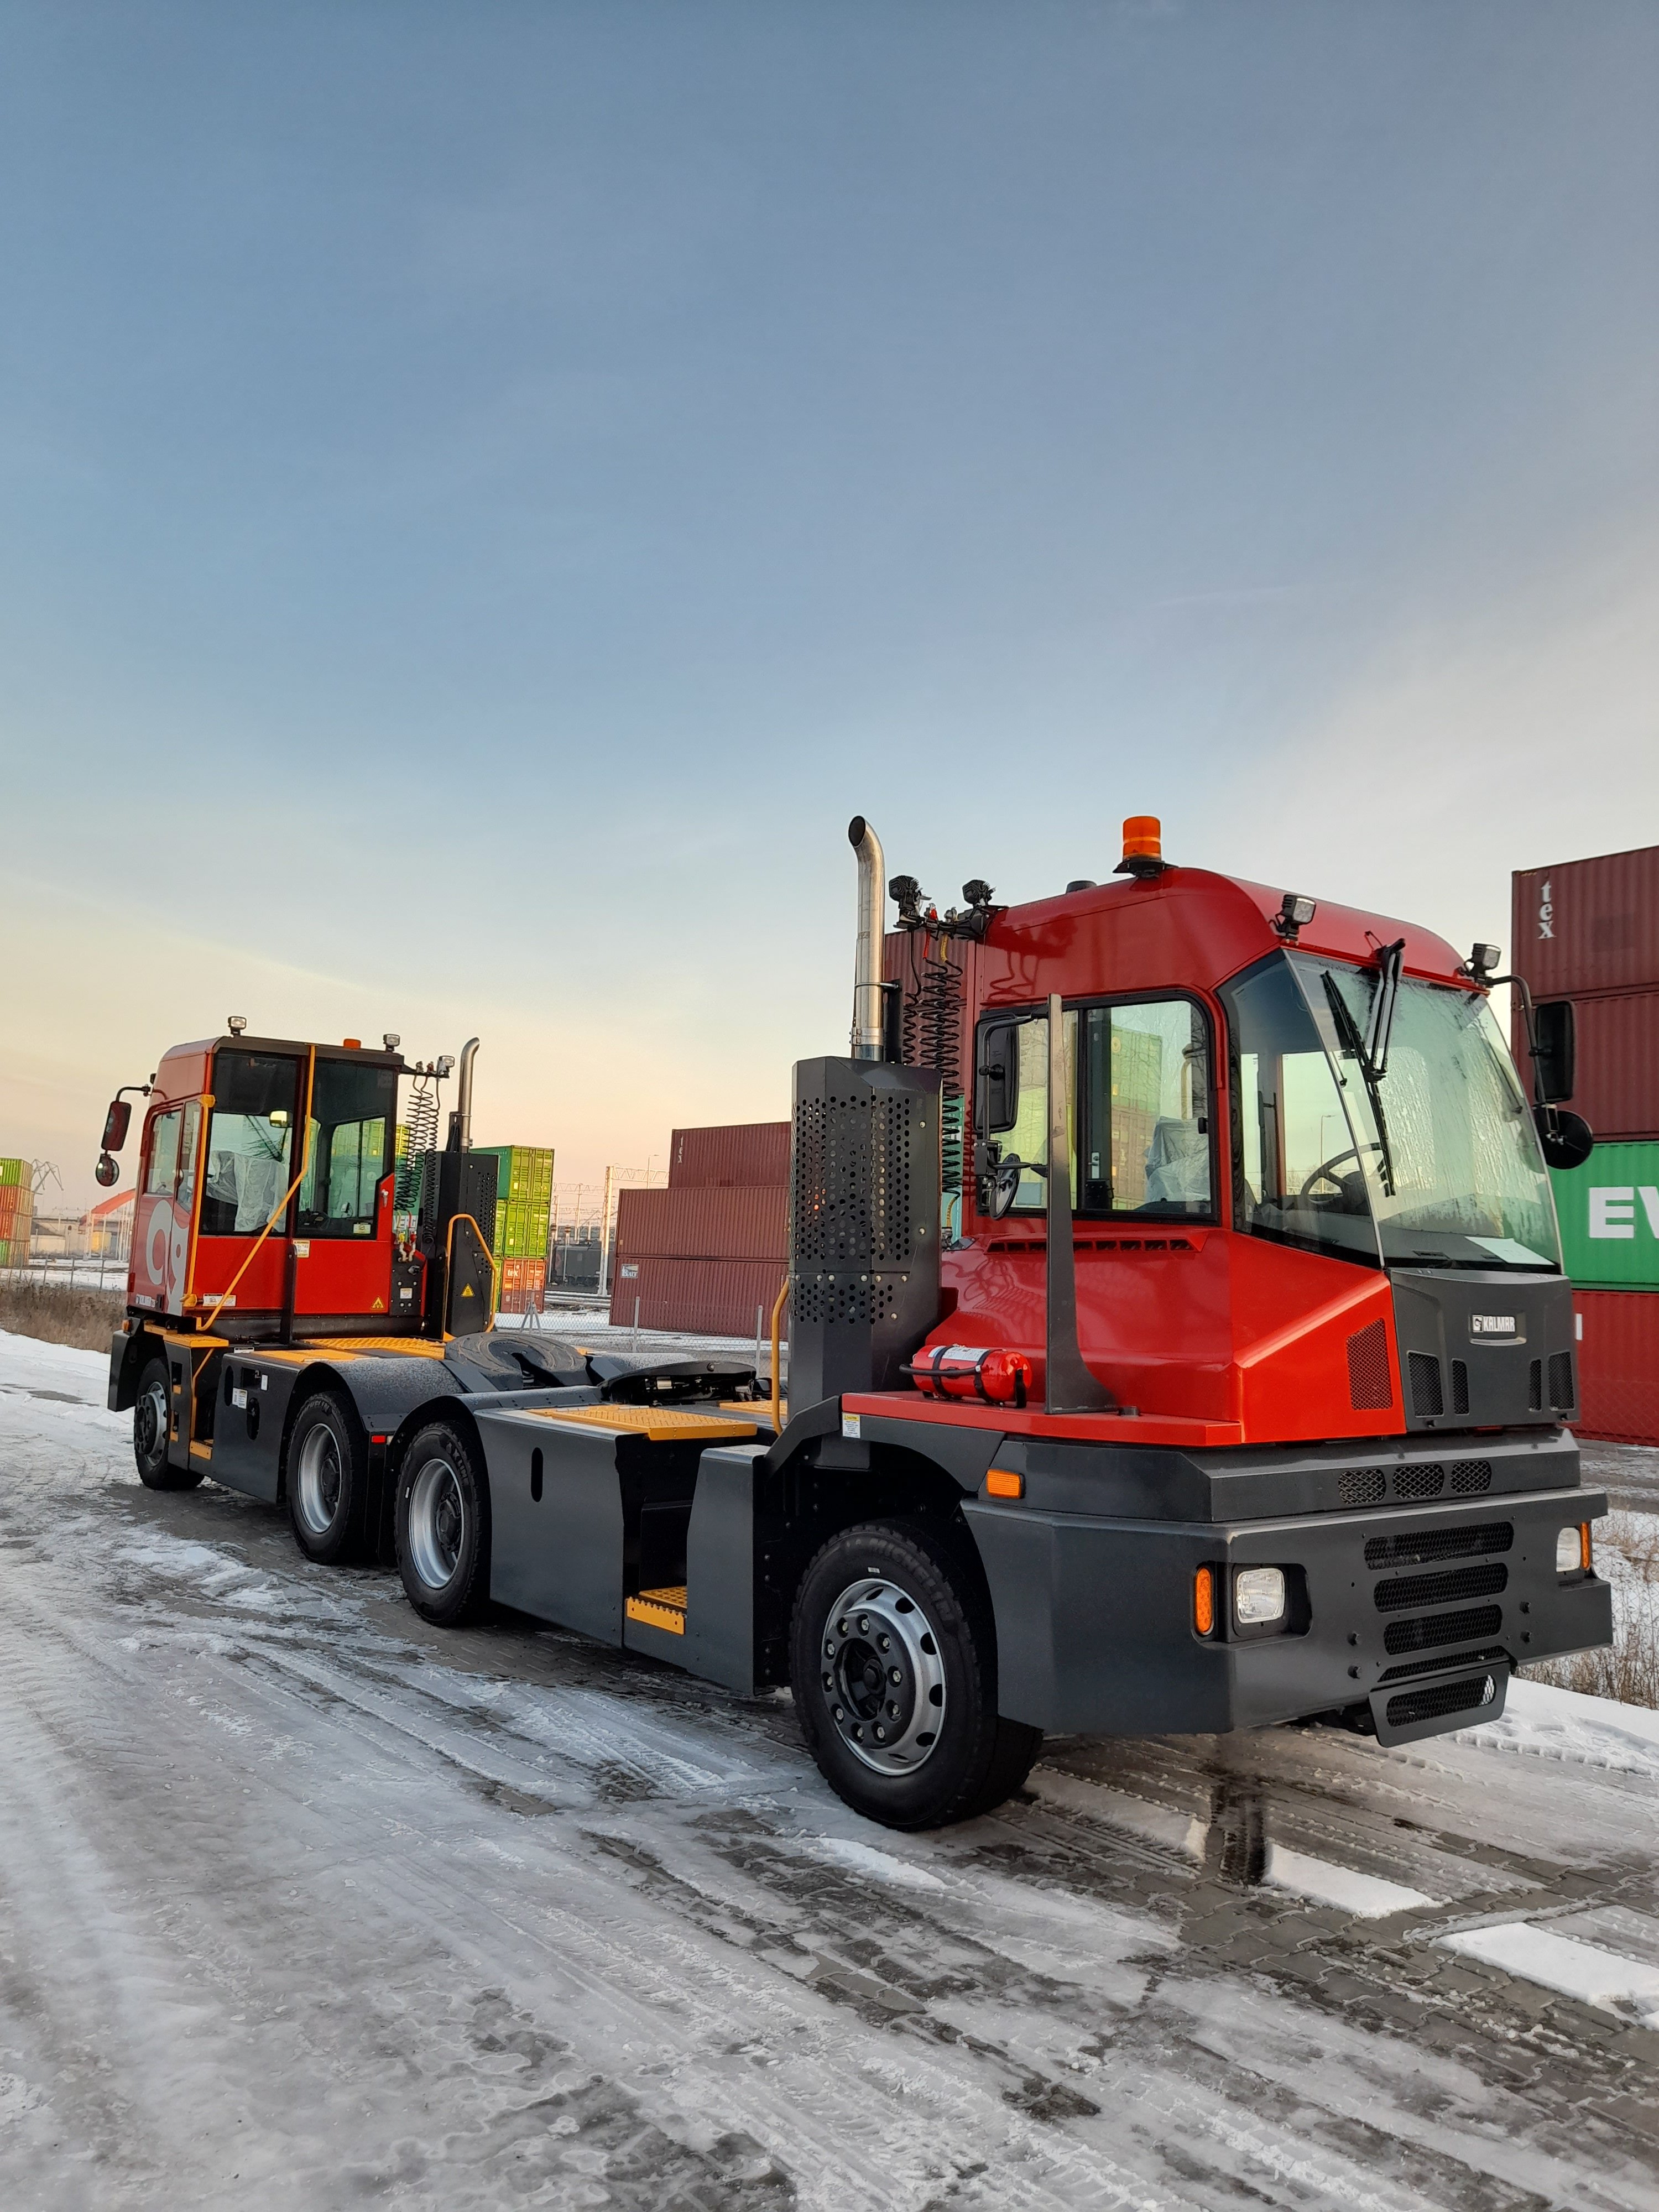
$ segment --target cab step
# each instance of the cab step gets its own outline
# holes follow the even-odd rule
[[[685,1632],[687,1587],[684,1585],[643,1591],[625,1600],[625,1616],[629,1620],[668,1633],[683,1636]]]

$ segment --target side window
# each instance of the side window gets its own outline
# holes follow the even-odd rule
[[[300,1072],[299,1062],[287,1057],[221,1049],[215,1056],[212,1078],[215,1102],[209,1127],[206,1170],[200,1216],[202,1235],[252,1237],[261,1232],[286,1194],[294,1176],[290,1162]]]
[[[1044,1015],[986,1024],[981,1030],[978,1078],[979,1113],[978,1133],[996,1162],[1019,1161],[1033,1170],[1046,1170],[1048,1155],[1048,1023]],[[1068,1091],[1074,1103],[1070,1120],[1072,1186],[1077,1188],[1077,1153],[1075,1111],[1078,1014],[1069,1010],[1064,1016],[1064,1040]],[[1032,1172],[1022,1175],[1010,1212],[1043,1212],[1048,1204],[1046,1173]]]
[[[391,1145],[395,1126],[397,1075],[392,1068],[319,1059],[313,1073],[307,1164],[299,1194],[298,1231],[307,1237],[369,1237],[374,1234],[377,1187],[392,1168]]]
[[[151,1124],[143,1189],[145,1194],[173,1194],[178,1181],[179,1160],[184,1109],[180,1107],[161,1115]]]
[[[1085,1079],[1085,1155],[1081,1208],[1090,1213],[1208,1214],[1213,1205],[1208,1024],[1201,1008],[1184,998],[1087,1009]]]

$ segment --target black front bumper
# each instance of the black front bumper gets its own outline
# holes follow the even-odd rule
[[[1373,1510],[1213,1522],[1117,1518],[975,1499],[964,1506],[990,1585],[997,1631],[1000,1711],[1049,1732],[1131,1735],[1219,1732],[1279,1723],[1340,1709],[1367,1709],[1384,1742],[1443,1732],[1499,1711],[1509,1671],[1540,1658],[1611,1642],[1611,1591],[1595,1574],[1562,1577],[1554,1565],[1559,1530],[1606,1514],[1606,1494],[1570,1487]],[[1237,1567],[1268,1565],[1285,1569],[1294,1598],[1289,1629],[1238,1630],[1224,1601],[1218,1633],[1200,1638],[1193,1620],[1194,1575],[1212,1565],[1224,1595]]]

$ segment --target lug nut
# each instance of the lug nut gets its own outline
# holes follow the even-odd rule
[[[882,1726],[876,1724],[873,1729],[873,1735],[878,1741],[885,1741],[885,1732]]]
[[[891,1649],[890,1638],[884,1633],[878,1638],[878,1648],[884,1653]]]
[[[843,1707],[838,1704],[832,1707],[832,1716],[837,1723],[842,1723],[846,1717]]]
[[[889,1680],[896,1687],[902,1680],[902,1670],[896,1666],[889,1669]]]

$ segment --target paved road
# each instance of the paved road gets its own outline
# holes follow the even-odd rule
[[[630,2212],[1025,2212],[1025,2208],[1293,2206],[1504,2212],[1659,2207],[1659,1977],[1654,1874],[1659,1734],[1609,1729],[1593,1705],[1545,1693],[1497,1729],[1392,1753],[1323,1729],[1244,1739],[1053,1744],[1021,1803],[942,1837],[897,1839],[848,1815],[800,1753],[786,1700],[735,1701],[651,1663],[511,1620],[451,1638],[424,1630],[389,1576],[309,1567],[276,1514],[216,1489],[158,1498],[138,1489],[89,1356],[0,1339],[0,2202],[9,2208],[615,2206]]]

